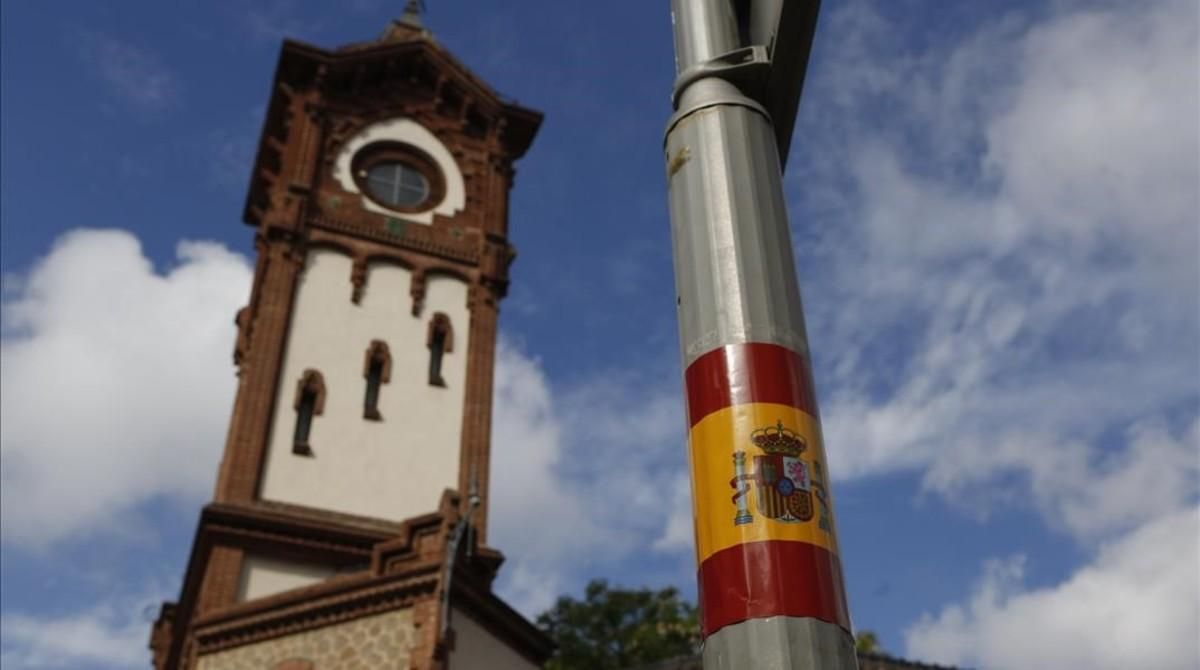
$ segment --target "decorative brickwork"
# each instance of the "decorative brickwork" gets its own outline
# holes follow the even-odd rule
[[[960,670],[951,666],[932,665],[889,656],[885,654],[859,651],[857,655],[858,666],[859,670]],[[703,670],[701,657],[697,655],[678,657],[651,664],[624,670]]]
[[[406,609],[368,617],[200,656],[197,670],[261,670],[278,667],[317,668],[321,670],[408,670],[415,632],[411,610]],[[301,660],[309,662],[307,666],[300,664]],[[287,661],[293,665],[280,666]]]
[[[475,486],[481,502],[474,515],[476,539],[479,544],[486,544],[489,513],[490,487],[490,435],[492,419],[492,395],[496,345],[499,297],[494,286],[480,284],[472,287],[470,296],[471,308],[467,352],[467,376],[471,381],[466,390],[462,435],[460,448],[459,491],[469,491]]]

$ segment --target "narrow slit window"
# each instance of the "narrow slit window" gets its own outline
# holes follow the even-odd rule
[[[438,386],[445,386],[445,382],[441,374],[441,368],[444,351],[445,341],[445,334],[441,331],[436,331],[433,336],[433,339],[430,345],[430,354],[429,383]]]
[[[381,385],[388,382],[390,377],[391,358],[386,343],[375,339],[367,349],[364,362],[364,376],[366,380],[366,385],[364,397],[364,418],[371,420],[381,420],[382,416],[378,408]]]
[[[444,356],[452,351],[453,336],[449,318],[444,313],[436,313],[430,322],[427,343],[430,351],[429,368],[429,377],[428,384],[445,388],[446,384],[442,374]]]
[[[298,452],[311,453],[311,448],[308,444],[316,398],[316,394],[312,390],[306,389],[302,394],[298,408],[294,436],[294,450]]]
[[[314,417],[322,413],[325,395],[325,388],[321,374],[314,370],[306,370],[299,381],[294,405],[296,412],[296,420],[293,437],[293,453],[300,455],[313,455],[313,450],[310,441],[312,424]]]

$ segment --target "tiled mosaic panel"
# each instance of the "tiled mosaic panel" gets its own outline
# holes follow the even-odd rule
[[[307,660],[317,670],[346,670],[407,669],[414,635],[411,610],[400,610],[355,620],[285,637],[276,638],[203,656],[199,659],[198,670],[271,670],[288,660]]]

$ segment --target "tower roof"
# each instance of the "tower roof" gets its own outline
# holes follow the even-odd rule
[[[344,45],[336,49],[337,52],[356,51],[392,44],[402,43],[423,40],[436,43],[429,29],[425,26],[421,15],[424,3],[420,0],[409,0],[401,16],[390,20],[379,36],[375,39],[362,42],[357,42]]]
[[[424,4],[422,0],[409,0],[400,19],[394,22],[418,28],[423,28],[420,16]]]
[[[384,43],[401,42],[424,38],[429,39],[431,35],[422,20],[421,15],[423,4],[420,0],[409,0],[402,15],[398,18],[391,20],[382,34],[374,43]]]
[[[496,139],[499,152],[510,162],[520,158],[529,147],[542,119],[542,114],[503,97],[446,50],[421,23],[416,4],[410,2],[401,18],[392,20],[379,38],[329,50],[294,40],[284,40],[252,175],[244,216],[246,223],[258,226],[269,200],[264,175],[278,158],[273,138],[285,136],[294,96],[316,94],[305,103],[320,107],[337,106],[347,101],[359,106],[367,99],[377,108],[371,113],[377,115],[396,102],[398,92],[408,96],[409,104],[455,95],[464,101],[459,107]],[[468,116],[455,111],[461,122]]]

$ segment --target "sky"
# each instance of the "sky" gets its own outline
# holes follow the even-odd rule
[[[1200,666],[1200,88],[1197,4],[1192,0],[1027,0],[992,4],[921,0],[825,0],[784,182],[822,414],[852,619],[896,655],[979,668],[1194,668]],[[0,394],[0,661],[4,668],[146,668],[149,626],[161,601],[176,599],[199,509],[211,496],[234,390],[232,315],[248,300],[253,230],[240,222],[248,172],[281,39],[289,37],[329,48],[375,36],[402,10],[402,1],[12,2],[0,5],[0,260],[3,270]],[[427,23],[439,41],[504,95],[546,113],[542,131],[517,167],[509,230],[519,253],[502,311],[495,395],[491,542],[508,556],[496,588],[529,617],[597,577],[628,587],[673,585],[694,598],[694,562],[662,143],[674,70],[668,3],[428,0]]]

